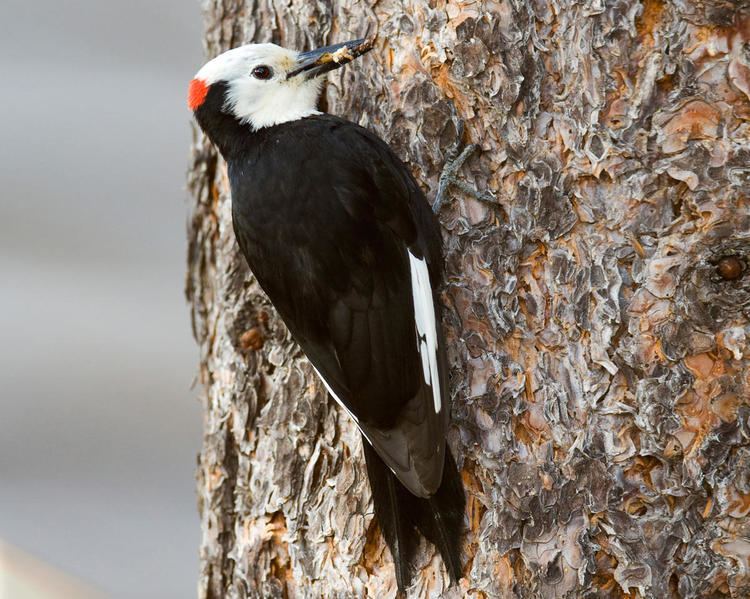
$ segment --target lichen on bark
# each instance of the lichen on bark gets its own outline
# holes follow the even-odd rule
[[[750,595],[750,348],[750,142],[750,10],[747,2],[675,0],[564,2],[554,0],[458,1],[431,0],[325,1],[209,0],[204,2],[207,57],[245,42],[270,42],[301,49],[377,33],[375,51],[330,76],[323,101],[328,110],[371,128],[388,141],[433,198],[445,153],[455,136],[450,103],[466,121],[468,137],[482,149],[461,172],[465,179],[499,199],[494,206],[458,194],[442,209],[447,283],[442,293],[450,352],[453,422],[450,437],[469,495],[464,580],[452,588],[433,547],[422,546],[412,596],[477,597],[742,597]],[[202,597],[385,597],[396,593],[390,557],[374,525],[359,437],[351,421],[332,404],[240,257],[233,237],[225,167],[205,139],[196,133],[190,177],[193,195],[187,287],[201,359],[206,428],[197,477],[202,527],[200,591]]]

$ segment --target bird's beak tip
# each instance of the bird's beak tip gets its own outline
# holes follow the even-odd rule
[[[299,54],[297,67],[287,74],[287,79],[306,72],[309,78],[315,77],[340,67],[363,55],[372,49],[376,38],[372,36],[367,38],[362,38],[328,46]]]

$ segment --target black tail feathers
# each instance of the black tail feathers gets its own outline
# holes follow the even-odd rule
[[[394,561],[398,587],[402,592],[410,583],[413,561],[418,544],[418,536],[415,532],[415,527],[424,537],[438,548],[453,582],[457,582],[462,577],[462,566],[460,558],[465,504],[465,496],[462,483],[454,459],[446,446],[444,471],[441,485],[435,495],[427,499],[414,496],[401,484],[367,441],[362,439],[373,499],[375,514]]]
[[[424,537],[438,548],[453,582],[457,582],[462,576],[462,566],[460,558],[460,551],[463,535],[465,506],[466,500],[462,482],[453,457],[448,447],[446,447],[444,468],[442,482],[436,493],[428,499],[422,499],[412,496],[418,505],[415,511],[415,524]]]
[[[375,514],[394,561],[396,578],[399,590],[404,590],[411,579],[411,565],[418,543],[418,538],[414,531],[414,524],[410,516],[413,512],[412,504],[416,498],[407,491],[377,454],[368,441],[363,438],[364,452],[373,500]]]

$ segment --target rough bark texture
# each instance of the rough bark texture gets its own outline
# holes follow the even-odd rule
[[[446,149],[455,137],[448,99],[467,122],[467,135],[483,149],[462,171],[463,178],[495,194],[498,205],[482,204],[459,194],[442,210],[448,283],[442,295],[450,352],[454,423],[450,439],[469,491],[464,580],[452,589],[434,549],[424,544],[411,597],[750,597],[750,348],[750,208],[750,101],[749,3],[707,0],[579,2],[544,0],[431,1],[209,0],[205,3],[207,56],[246,42],[272,41],[299,50],[377,32],[376,50],[331,76],[325,95],[326,109],[372,128],[393,146],[433,197]],[[391,560],[374,526],[359,438],[349,418],[326,400],[326,394],[238,254],[230,223],[230,203],[224,166],[204,138],[197,135],[190,181],[194,195],[187,288],[202,358],[200,379],[205,391],[205,435],[198,476],[202,526],[200,592],[202,597],[387,597],[396,594]]]

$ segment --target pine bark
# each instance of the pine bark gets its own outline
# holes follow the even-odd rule
[[[496,196],[496,204],[482,203],[456,191],[441,213],[448,280],[442,295],[450,356],[454,422],[449,439],[469,493],[463,582],[451,588],[435,548],[423,544],[411,597],[750,597],[750,348],[750,142],[750,14],[747,3],[712,0],[573,2],[549,0],[426,1],[208,0],[204,3],[207,58],[246,42],[268,42],[303,49],[377,33],[373,52],[331,75],[324,94],[325,109],[374,129],[405,160],[432,199],[446,151],[455,138],[450,102],[467,124],[467,137],[482,148],[460,172],[463,180]],[[192,195],[187,291],[200,350],[206,429],[197,473],[202,531],[200,597],[393,597],[396,590],[390,557],[373,521],[360,439],[350,419],[332,403],[239,255],[230,223],[230,201],[224,164],[205,138],[196,132],[190,176]]]

